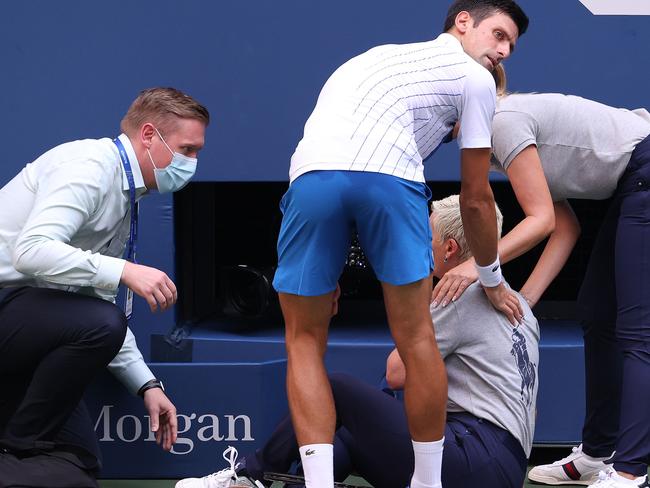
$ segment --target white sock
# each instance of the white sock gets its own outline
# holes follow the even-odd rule
[[[305,478],[305,484],[306,488],[333,488],[334,484],[333,469],[333,444],[312,444],[301,446],[299,450]]]
[[[415,467],[409,488],[441,488],[441,469],[444,439],[444,437],[438,441],[428,442],[422,442],[412,441],[415,459]]]

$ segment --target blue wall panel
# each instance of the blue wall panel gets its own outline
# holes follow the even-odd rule
[[[25,0],[0,5],[0,58],[2,65],[0,100],[0,136],[3,152],[0,181],[4,181],[26,163],[53,145],[76,138],[115,135],[119,120],[138,90],[155,85],[173,85],[190,92],[210,108],[214,116],[197,176],[200,180],[237,181],[287,180],[288,161],[323,83],[338,64],[376,44],[412,42],[432,38],[440,31],[448,1],[403,0],[398,6],[393,0],[330,0],[324,3],[301,0],[252,0],[248,2],[199,0],[161,0],[154,2],[115,0],[109,2]],[[533,23],[521,41],[514,56],[507,64],[512,88],[519,91],[556,91],[577,93],[623,107],[650,106],[647,88],[650,76],[645,49],[650,43],[650,17],[595,17],[576,0],[521,0]],[[457,151],[453,144],[441,150],[427,168],[428,179],[453,180],[458,178]]]

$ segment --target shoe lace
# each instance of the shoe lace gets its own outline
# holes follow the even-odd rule
[[[605,487],[610,485],[610,480],[614,479],[613,478],[613,474],[616,472],[611,467],[603,471],[599,471],[598,476],[598,481],[591,486],[598,486]]]
[[[553,465],[562,465],[574,460],[578,455],[582,454],[582,444],[578,445],[580,446],[574,446],[573,445],[571,454],[553,463]]]
[[[235,447],[229,446],[222,454],[223,458],[229,463],[229,467],[208,475],[203,478],[205,488],[224,488],[230,485],[223,485],[224,482],[230,481],[234,477],[235,481],[239,479],[236,473],[237,468],[239,467],[239,463],[235,463],[238,456],[238,452]]]

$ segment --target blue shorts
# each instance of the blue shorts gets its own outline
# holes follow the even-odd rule
[[[355,228],[358,234],[360,243],[378,279],[393,285],[403,285],[427,278],[433,269],[432,237],[428,217],[428,201],[432,195],[427,185],[379,173],[329,170],[308,172],[294,181],[282,199],[280,206],[283,217],[278,243],[278,265],[273,284],[276,291],[305,296],[319,296],[333,291],[343,270]]]

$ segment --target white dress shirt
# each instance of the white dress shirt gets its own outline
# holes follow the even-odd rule
[[[130,202],[128,181],[124,172],[117,148],[110,138],[72,141],[58,146],[48,151],[26,167],[0,190],[0,287],[30,286],[60,289],[94,296],[114,302],[125,262],[122,258],[130,234]],[[137,347],[134,335],[129,328],[122,348],[108,367],[131,392],[136,393],[143,384],[154,378]],[[131,164],[138,200],[147,192],[137,159],[128,137],[122,133],[119,137],[125,148]]]

